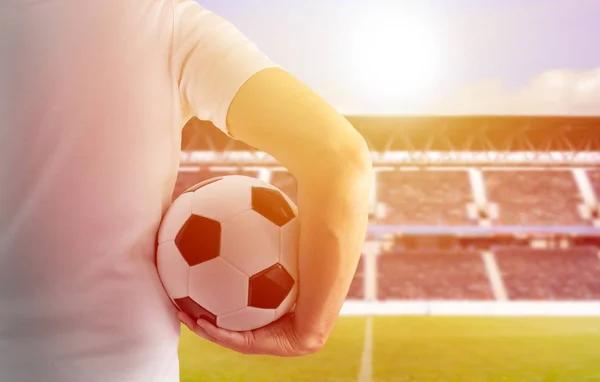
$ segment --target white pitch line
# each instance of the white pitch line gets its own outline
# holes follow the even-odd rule
[[[361,358],[361,364],[359,373],[358,378],[358,382],[372,382],[372,370],[373,362],[372,364],[373,348],[372,319],[372,316],[367,316],[366,321],[364,339],[363,352]]]

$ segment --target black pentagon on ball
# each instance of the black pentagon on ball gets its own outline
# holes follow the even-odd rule
[[[180,230],[175,239],[175,244],[183,257],[190,266],[194,266],[206,262],[219,256],[220,251],[221,233],[221,224],[214,220],[202,216],[192,215],[185,223]]]
[[[262,187],[252,187],[252,209],[273,223],[280,227],[285,225],[295,217],[294,211],[280,191],[274,189]]]
[[[203,319],[215,325],[216,325],[216,315],[215,315],[195,302],[191,297],[184,297],[186,298],[175,299],[174,302],[178,308],[189,316],[195,321],[199,319]]]
[[[195,192],[199,189],[208,185],[214,183],[223,179],[223,177],[216,177],[214,178],[213,178],[202,181],[186,190],[185,193]]]
[[[269,268],[251,277],[249,284],[249,306],[264,309],[276,309],[285,299],[293,287],[295,282],[293,278],[281,264],[275,264]]]

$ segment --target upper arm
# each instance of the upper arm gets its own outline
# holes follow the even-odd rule
[[[252,76],[263,69],[277,66],[264,54],[242,33],[226,20],[203,7],[193,0],[175,0],[175,8],[173,45],[173,59],[176,67],[175,74],[177,78],[182,106],[187,117],[195,116],[202,120],[210,121],[225,133],[229,133],[226,124],[226,115],[232,100],[242,85]]]
[[[192,0],[177,0],[176,17],[176,42],[175,57],[181,68],[179,85],[183,104],[191,116],[211,121],[219,128],[233,137],[270,154],[297,176],[307,169],[326,165],[336,156],[350,156],[357,152],[366,152],[364,141],[345,118],[302,82],[273,63],[250,41],[230,23],[202,7]]]
[[[330,105],[301,81],[280,68],[270,68],[254,75],[242,86],[231,104],[227,118],[227,124],[232,135],[250,145],[269,153],[297,176],[303,172],[331,165],[337,166],[340,162],[331,159],[340,158],[350,165],[355,160],[369,160],[367,146],[363,139],[350,123]]]

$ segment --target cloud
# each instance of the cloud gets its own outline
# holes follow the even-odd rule
[[[425,115],[430,114],[453,115],[538,115],[559,116],[563,115],[586,116],[600,116],[600,68],[589,70],[576,70],[562,69],[548,70],[533,78],[523,87],[516,89],[509,88],[500,80],[492,80],[466,85],[453,92],[446,93],[435,100],[424,100],[419,105],[389,104],[376,97],[367,97],[360,92],[353,92],[348,87],[330,86],[316,86],[320,94],[343,114],[352,115]]]
[[[432,108],[432,112],[442,114],[484,114],[517,115],[600,115],[600,68],[590,70],[570,70],[564,69],[547,71],[535,77],[524,87],[515,91],[511,91],[500,81],[489,81],[465,86]]]

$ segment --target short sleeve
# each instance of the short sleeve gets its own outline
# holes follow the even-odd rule
[[[259,50],[257,46],[228,21],[208,10],[192,0],[176,0],[175,4],[174,37],[174,63],[179,79],[179,89],[184,110],[190,117],[195,116],[202,120],[211,121],[217,127],[229,135],[226,123],[227,112],[236,94],[246,81],[258,72],[266,68],[278,66]]]

